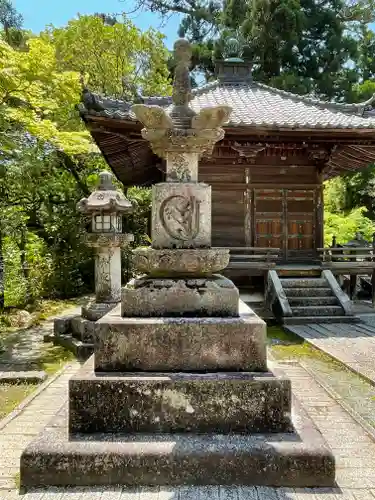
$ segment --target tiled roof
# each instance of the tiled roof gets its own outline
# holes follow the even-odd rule
[[[232,107],[232,112],[229,123],[225,126],[239,127],[284,128],[294,129],[298,128],[313,129],[375,129],[375,116],[368,112],[371,107],[373,98],[364,103],[351,105],[331,103],[321,101],[279,90],[256,82],[233,84],[217,81],[193,90],[193,98],[190,105],[197,112],[206,107],[220,105],[227,105]],[[135,120],[135,116],[130,112],[131,104],[121,101],[103,98],[89,93],[80,106],[81,115],[94,115],[123,120]],[[144,104],[156,104],[166,108],[171,107],[171,97],[152,97],[143,99]]]

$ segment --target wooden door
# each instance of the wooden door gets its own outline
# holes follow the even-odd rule
[[[279,248],[283,250],[285,246],[284,239],[285,237],[283,228],[284,224],[284,193],[282,189],[254,189],[254,223],[253,227],[254,239],[254,246],[259,247]]]
[[[286,261],[295,260],[308,260],[314,256],[315,232],[315,219],[316,215],[315,202],[315,190],[283,189],[254,189],[254,246],[260,247],[279,248],[281,259]]]
[[[315,235],[315,220],[316,216],[315,199],[315,190],[309,190],[287,189],[285,192],[285,217],[287,237],[286,246],[286,260],[304,260],[314,257]]]

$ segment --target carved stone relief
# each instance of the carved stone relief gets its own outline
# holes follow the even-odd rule
[[[153,187],[152,210],[152,247],[157,248],[208,248],[211,244],[211,188],[203,183],[190,183],[169,182],[157,184]]]
[[[189,198],[181,195],[173,195],[162,201],[160,208],[160,219],[164,229],[170,236],[179,240],[193,240],[199,234],[199,202],[193,195]]]
[[[197,180],[198,164],[198,155],[193,153],[189,154],[184,153],[180,152],[167,152],[167,180],[174,182],[189,182]]]

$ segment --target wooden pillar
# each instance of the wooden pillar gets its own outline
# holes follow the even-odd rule
[[[371,281],[372,287],[372,305],[374,309],[375,307],[375,268],[373,268],[372,271]],[[372,253],[373,253],[372,257],[372,261],[375,262],[375,233],[373,234],[372,245]]]
[[[324,227],[324,193],[323,176],[320,168],[317,173],[317,178],[319,186],[316,190],[316,227],[315,242],[316,248],[324,248],[324,233],[323,235]]]
[[[355,274],[350,274],[350,286],[349,290],[350,296],[350,298],[352,301],[355,293],[357,281],[357,275]]]
[[[245,246],[252,247],[252,195],[250,187],[250,172],[249,168],[245,168],[245,180],[244,201],[244,234]]]

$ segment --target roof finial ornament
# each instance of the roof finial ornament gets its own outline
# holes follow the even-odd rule
[[[239,62],[243,62],[242,56],[243,54],[243,45],[238,37],[232,37],[225,40],[224,45],[223,52],[224,60],[227,61]]]
[[[115,188],[113,184],[113,176],[110,172],[106,171],[104,171],[99,174],[99,177],[98,190],[115,190]]]
[[[212,150],[214,144],[224,136],[222,125],[228,121],[232,109],[228,106],[222,105],[204,108],[198,113],[188,105],[192,97],[189,67],[192,54],[191,44],[186,39],[180,39],[175,42],[174,47],[176,66],[173,87],[172,107],[168,110],[156,105],[137,104],[132,106],[132,111],[144,127],[141,132],[143,138],[151,142],[154,153],[164,158],[184,154],[200,155]],[[197,167],[194,172],[188,171],[190,180],[195,179],[197,175]],[[168,162],[173,166],[173,162]]]
[[[173,104],[176,106],[182,106],[188,108],[189,102],[191,99],[191,85],[189,68],[191,61],[192,52],[190,43],[185,39],[181,38],[176,41],[174,45],[174,53],[176,64],[173,85]]]

